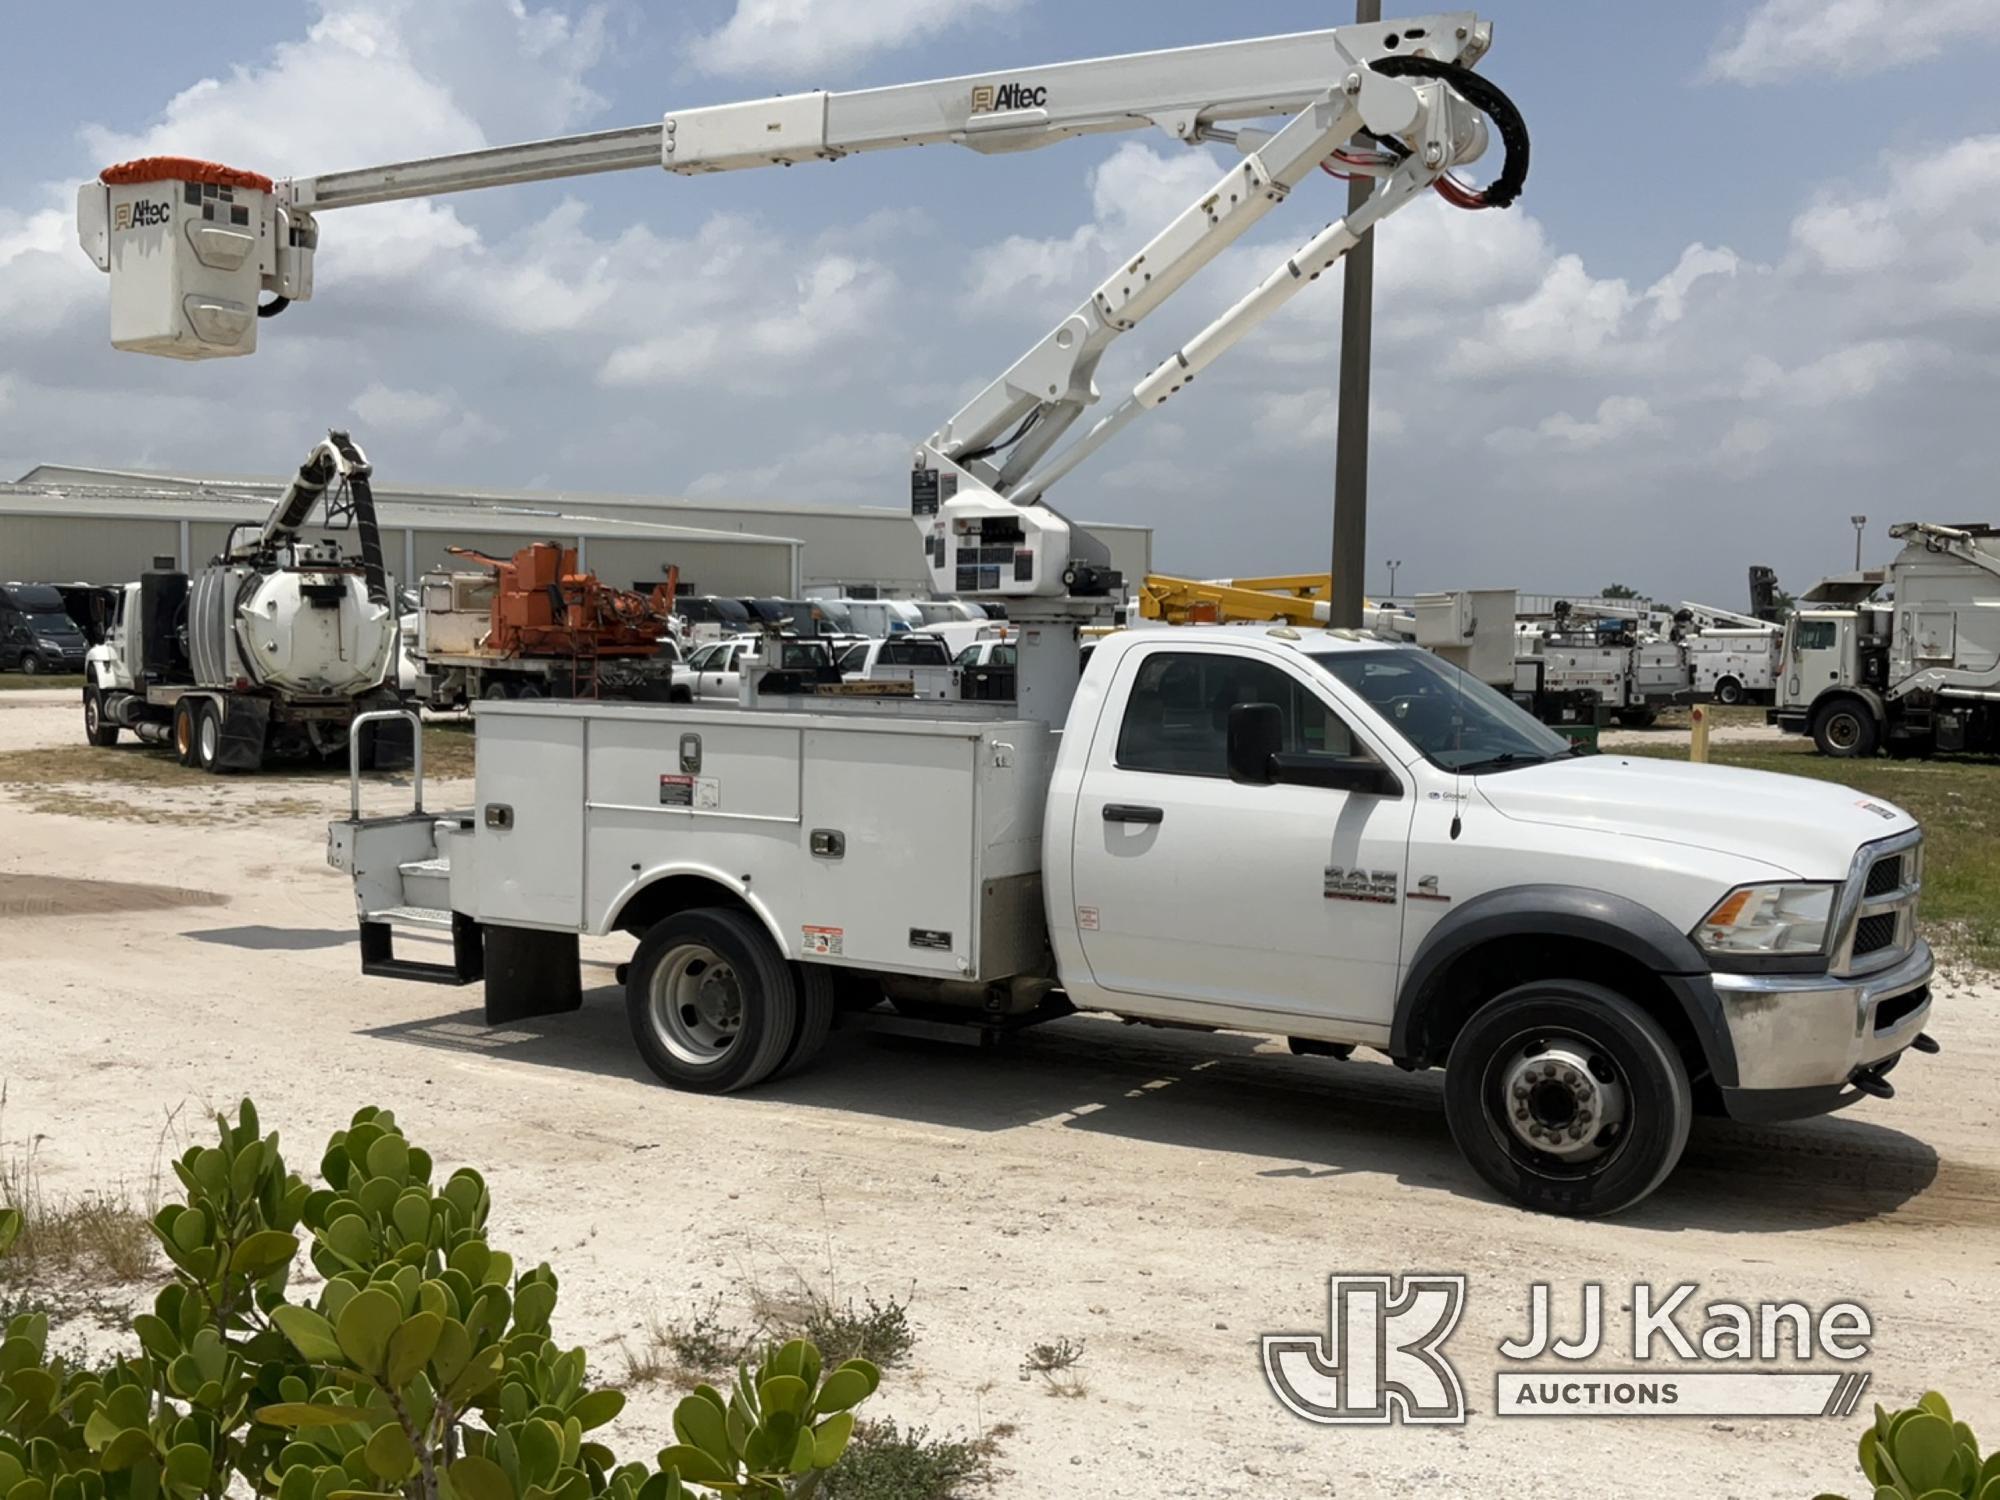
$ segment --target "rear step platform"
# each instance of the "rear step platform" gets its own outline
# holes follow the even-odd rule
[[[463,914],[427,908],[401,907],[380,911],[359,923],[363,974],[372,976],[456,986],[478,982],[484,978],[484,941],[480,924]],[[394,953],[393,924],[450,929],[452,934],[453,960],[447,964],[399,958]]]

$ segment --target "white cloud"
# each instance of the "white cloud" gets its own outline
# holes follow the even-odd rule
[[[772,461],[709,471],[695,478],[686,488],[691,497],[725,497],[794,502],[894,505],[907,500],[907,473],[912,444],[908,436],[885,432],[822,435]],[[895,487],[899,478],[905,479],[904,494],[898,495]]]
[[[1768,356],[1753,355],[1746,369],[1742,393],[1747,400],[1771,400],[1793,405],[1814,407],[1872,397],[1885,387],[1907,382],[1923,365],[1946,358],[1944,350],[1913,340],[1878,339],[1851,344],[1787,371]]]
[[[614,349],[602,366],[599,379],[607,386],[670,385],[717,378],[746,387],[812,378],[814,355],[843,340],[877,337],[896,290],[895,274],[879,263],[831,253],[816,260],[798,274],[791,296],[778,310],[749,317],[675,318],[670,332]]]
[[[1161,151],[1146,143],[1131,141],[1122,143],[1088,173],[1093,217],[1068,236],[1040,239],[1014,235],[975,252],[965,275],[972,305],[982,311],[1033,312],[1053,319],[1080,303],[1119,263],[1137,252],[1224,175],[1219,159],[1206,150]]]
[[[438,427],[454,413],[455,401],[445,394],[392,388],[378,381],[365,388],[350,404],[350,408],[370,430],[400,432]]]
[[[1762,0],[1742,23],[1718,42],[1706,64],[1709,78],[1743,84],[1757,84],[1799,77],[1862,76],[1924,61],[1978,42],[2000,42],[2000,8],[1990,0],[1925,0],[1919,5],[1903,0]]]
[[[1273,395],[1262,402],[1254,426],[1259,439],[1273,446],[1289,450],[1330,449],[1335,443],[1338,431],[1338,394],[1332,387],[1321,386]],[[1406,423],[1401,413],[1371,399],[1369,423],[1371,443],[1399,441],[1406,433]]]
[[[909,46],[971,21],[1007,15],[1020,10],[1025,0],[737,0],[734,12],[720,28],[695,39],[688,51],[697,68],[712,74],[742,76],[822,77],[855,67],[877,55]]]
[[[1638,302],[1623,278],[1593,278],[1578,255],[1560,255],[1546,270],[1539,285],[1524,298],[1489,311],[1481,321],[1481,332],[1461,339],[1447,361],[1453,373],[1471,376],[1491,376],[1532,368],[1555,370],[1590,368],[1603,355]]]
[[[1488,446],[1509,455],[1527,455],[1539,452],[1572,453],[1590,452],[1664,434],[1668,427],[1645,399],[1632,396],[1609,396],[1600,402],[1593,417],[1582,420],[1565,411],[1554,413],[1532,429],[1505,427],[1488,435]]]

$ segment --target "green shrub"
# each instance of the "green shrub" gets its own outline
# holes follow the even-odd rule
[[[811,1496],[848,1445],[857,1406],[876,1391],[879,1370],[858,1359],[824,1371],[819,1351],[803,1339],[768,1348],[723,1391],[702,1385],[674,1411],[675,1442],[650,1466],[620,1462],[593,1434],[621,1412],[623,1394],[590,1385],[583,1350],[559,1348],[551,1333],[558,1279],[546,1264],[522,1271],[484,1238],[491,1200],[479,1173],[462,1167],[437,1187],[431,1156],[409,1143],[387,1111],[364,1109],[328,1143],[316,1189],[286,1168],[276,1133],[264,1137],[248,1100],[233,1123],[220,1116],[218,1145],[191,1149],[172,1165],[186,1198],[161,1209],[151,1225],[174,1271],[148,1311],[131,1320],[140,1351],[98,1371],[49,1355],[46,1314],[14,1317],[0,1343],[0,1500],[219,1500],[232,1489],[282,1500],[677,1500],[686,1485],[731,1496]],[[300,1245],[326,1282],[313,1302],[291,1300],[287,1287]],[[0,1215],[0,1248],[19,1233],[18,1218]]]
[[[1945,1398],[1932,1391],[1923,1396],[1916,1407],[1891,1413],[1877,1405],[1874,1424],[1861,1435],[1858,1452],[1860,1469],[1873,1487],[1875,1500],[2000,1500],[2000,1451],[1981,1459],[1977,1438],[1964,1422],[1956,1421]],[[1824,1495],[1819,1500],[1839,1500]]]

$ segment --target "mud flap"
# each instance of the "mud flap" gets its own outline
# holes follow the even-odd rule
[[[532,1017],[576,1011],[582,1006],[579,940],[575,933],[551,932],[488,924],[485,928],[485,1019],[489,1027]]]
[[[271,704],[265,699],[244,695],[232,695],[226,698],[216,761],[223,770],[257,772],[262,767],[270,722]]]

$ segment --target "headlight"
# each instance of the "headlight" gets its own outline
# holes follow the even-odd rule
[[[1705,917],[1693,935],[1698,944],[1709,953],[1728,955],[1807,955],[1825,951],[1838,886],[1834,884],[1771,884],[1741,887],[1729,894]]]

